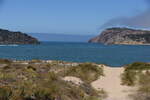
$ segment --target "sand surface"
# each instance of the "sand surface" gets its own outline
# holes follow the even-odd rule
[[[74,83],[74,84],[78,85],[83,84],[83,81],[79,78],[71,76],[67,76],[63,78],[63,80]]]
[[[114,68],[105,66],[104,68],[104,72],[105,76],[103,77],[101,77],[97,80],[92,83],[92,85],[95,89],[99,90],[102,89],[107,92],[108,96],[105,100],[130,100],[128,96],[133,91],[133,87],[130,87],[121,85],[121,80],[120,76],[122,72],[123,74],[124,68]]]

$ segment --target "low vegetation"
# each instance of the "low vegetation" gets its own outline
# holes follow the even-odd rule
[[[103,75],[103,71],[102,67],[99,67],[95,64],[87,63],[83,63],[85,64],[79,64],[78,66],[69,68],[65,73],[65,76],[74,76],[79,78],[88,83],[92,82],[98,79],[98,77]]]
[[[150,100],[150,79],[149,75],[150,77],[150,72],[147,71],[146,73],[143,73],[139,75],[139,81],[137,85],[138,88],[137,91],[132,94],[131,93],[131,97],[134,99],[132,100]]]
[[[95,80],[100,76],[98,75],[103,75],[102,73],[102,69],[96,65],[94,64],[75,64],[64,62],[56,61],[48,62],[35,60],[33,61],[20,61],[14,62],[12,61],[8,63],[7,61],[2,61],[2,63],[0,59],[0,100],[101,100],[104,93],[104,92],[101,91],[101,95],[99,91],[94,90],[88,82]],[[62,78],[64,74],[66,75],[70,75],[78,77],[82,79],[84,83],[79,86],[66,81],[62,80]]]
[[[150,100],[150,65],[149,63],[137,62],[132,64],[131,64],[126,67],[125,66],[125,70],[123,74],[122,75],[122,82],[124,85],[133,86],[137,87],[137,91],[130,96],[134,99],[132,100]]]
[[[127,65],[125,68],[125,70],[123,74],[121,75],[122,79],[122,83],[123,85],[134,86],[137,82],[139,78],[139,77],[142,73],[144,71],[150,70],[150,64],[148,63],[139,62],[135,62],[135,63]]]
[[[127,70],[150,70],[150,63],[138,62],[134,62],[136,63],[130,64],[124,69]]]

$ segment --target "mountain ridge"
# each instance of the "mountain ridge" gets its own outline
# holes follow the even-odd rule
[[[127,28],[113,27],[115,28],[109,28],[105,30],[99,35],[89,40],[90,43],[96,43],[111,44],[130,44],[135,45],[150,44],[150,31],[146,30],[141,30],[137,29],[139,30],[135,29]]]
[[[39,44],[40,42],[35,38],[25,33],[19,32],[15,32],[3,29],[0,29],[0,44]]]

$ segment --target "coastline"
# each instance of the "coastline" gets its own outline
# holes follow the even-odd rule
[[[141,44],[139,44],[137,43],[137,44],[132,44],[132,43],[114,43],[114,44],[110,44],[110,45],[131,45],[131,46],[144,46],[145,45],[145,46],[149,46],[150,44],[144,44],[144,43],[143,44],[141,43]],[[107,44],[106,44],[107,45]],[[109,44],[108,45],[109,45]]]

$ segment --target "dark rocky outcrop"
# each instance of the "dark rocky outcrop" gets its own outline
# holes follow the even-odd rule
[[[142,30],[138,30],[126,28],[109,28],[104,31],[98,36],[88,41],[91,43],[96,43],[111,44],[134,44],[132,45],[137,44],[150,44],[150,31]]]
[[[39,44],[39,41],[35,38],[28,35],[24,33],[18,32],[14,32],[6,30],[0,29],[0,44]]]

